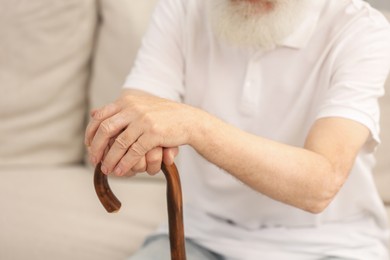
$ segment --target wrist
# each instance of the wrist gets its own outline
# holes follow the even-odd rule
[[[189,132],[188,139],[188,145],[199,151],[203,149],[201,148],[211,141],[209,138],[211,138],[213,130],[212,130],[215,126],[217,119],[205,111],[201,109],[193,107],[191,113],[191,122],[189,125],[188,134]]]

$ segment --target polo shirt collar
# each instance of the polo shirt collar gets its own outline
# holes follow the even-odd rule
[[[296,30],[284,40],[281,44],[281,46],[289,47],[299,49],[305,47],[313,35],[317,26],[324,5],[327,0],[310,0],[307,17],[303,20]]]

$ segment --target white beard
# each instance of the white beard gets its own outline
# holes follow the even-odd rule
[[[268,0],[268,2],[274,5],[274,9],[267,11],[261,7],[263,3],[238,0],[206,0],[208,3],[209,15],[213,30],[219,38],[237,47],[242,47],[267,50],[272,49],[283,42],[286,37],[293,33],[296,28],[304,19],[308,9],[307,5],[311,0]]]

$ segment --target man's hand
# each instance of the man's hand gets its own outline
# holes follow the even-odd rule
[[[172,164],[174,159],[178,152],[178,146],[188,143],[190,138],[192,121],[194,117],[194,109],[188,106],[149,95],[143,92],[131,90],[123,93],[122,97],[115,102],[104,107],[91,112],[92,119],[86,130],[85,143],[88,148],[91,162],[95,165],[102,161],[102,171],[106,174],[113,173],[118,176],[129,175],[146,171],[150,174],[155,174],[160,170],[162,161],[168,165]]]

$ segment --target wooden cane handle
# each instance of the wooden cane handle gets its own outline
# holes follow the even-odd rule
[[[117,212],[119,211],[121,207],[121,203],[114,194],[111,189],[108,183],[107,176],[101,170],[101,163],[100,163],[96,166],[94,174],[94,184],[95,190],[100,201],[102,205],[103,205],[107,212],[112,213]]]
[[[171,260],[186,260],[185,247],[185,241],[183,220],[182,201],[182,194],[179,174],[175,164],[168,166],[162,163],[162,170],[165,176],[167,183],[167,206],[168,210],[169,232],[171,255]],[[97,195],[100,201],[108,213],[118,212],[121,207],[121,203],[113,193],[108,183],[107,176],[101,170],[101,164],[98,164],[95,169],[94,176],[94,184]]]

